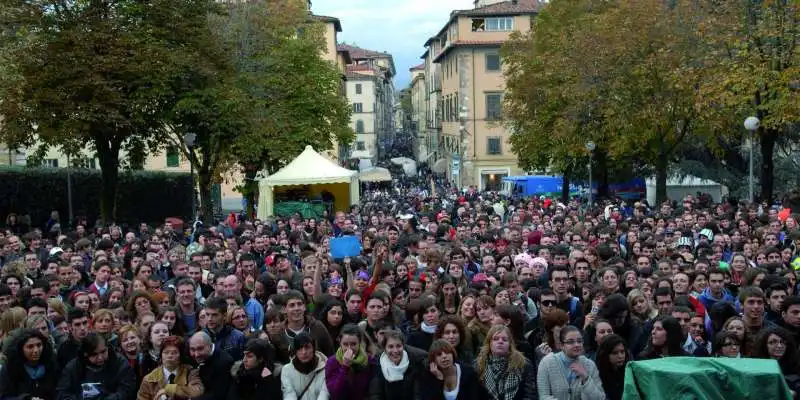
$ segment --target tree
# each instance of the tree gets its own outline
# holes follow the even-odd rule
[[[577,172],[579,165],[586,165],[585,141],[594,140],[599,146],[598,153],[604,152],[605,141],[597,134],[598,120],[592,117],[598,115],[599,103],[597,94],[601,87],[590,84],[597,80],[597,73],[592,62],[587,62],[594,50],[586,46],[593,34],[589,29],[597,15],[604,8],[598,2],[586,0],[552,2],[538,15],[532,30],[526,34],[514,34],[509,42],[502,48],[506,75],[506,89],[504,109],[505,122],[513,128],[510,140],[513,152],[518,155],[520,166],[527,170],[549,170],[564,175],[567,189],[570,178],[580,176]]]
[[[708,67],[711,72],[701,86],[707,109],[716,110],[720,121],[726,121],[735,127],[726,132],[736,138],[742,138],[746,133],[741,125],[746,117],[754,114],[762,121],[757,133],[761,160],[760,181],[762,199],[771,203],[774,197],[774,157],[776,146],[786,142],[800,114],[800,7],[796,1],[776,0],[746,1],[717,1],[707,0],[705,13],[710,17],[702,20],[701,29],[704,41],[709,44],[708,59],[713,61]]]
[[[50,146],[61,146],[66,149],[79,149],[88,146],[96,153],[102,172],[101,216],[106,223],[114,220],[121,149],[128,149],[133,154],[142,154],[141,148],[164,133],[164,113],[176,100],[176,93],[194,84],[189,79],[194,63],[203,58],[197,39],[206,37],[206,16],[217,8],[214,0],[105,0],[79,0],[66,2],[54,0],[3,0],[0,13],[0,27],[3,33],[0,44],[0,114],[4,119],[0,135],[11,146],[29,146],[37,142]]]
[[[597,160],[603,163],[630,166],[639,172],[656,171],[657,200],[665,200],[668,168],[681,144],[687,140],[706,141],[709,130],[703,122],[698,85],[705,77],[703,46],[697,33],[696,8],[690,0],[620,0],[613,2],[597,0],[564,0],[550,3],[537,18],[532,33],[511,43],[506,49],[508,69],[506,108],[516,131],[511,138],[512,146],[523,162],[541,167],[546,165],[561,172],[570,171],[586,154],[583,143],[592,139],[598,146]]]
[[[321,56],[326,50],[322,25],[310,18],[304,0],[277,0],[268,2],[253,2],[245,7],[238,6],[231,11],[232,18],[225,28],[226,39],[235,44],[237,85],[248,98],[250,128],[239,134],[233,144],[233,152],[245,175],[245,183],[239,188],[247,200],[250,214],[254,205],[257,186],[255,179],[257,171],[263,169],[272,173],[293,159],[309,144],[319,153],[332,149],[334,145],[348,146],[356,135],[349,126],[351,109],[342,91],[342,75],[336,66]]]

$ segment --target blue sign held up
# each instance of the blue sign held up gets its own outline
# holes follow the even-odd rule
[[[348,257],[354,257],[359,256],[362,250],[362,246],[358,238],[354,236],[342,236],[330,240],[330,246],[331,256],[335,259],[342,259]]]

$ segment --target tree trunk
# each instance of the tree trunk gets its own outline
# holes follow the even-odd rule
[[[668,163],[667,154],[662,147],[659,152],[656,162],[656,203],[659,204],[667,200],[667,172]]]
[[[760,136],[761,165],[760,180],[761,189],[760,200],[765,201],[770,205],[772,205],[774,193],[774,151],[776,143],[776,138],[779,133],[773,129],[762,129]]]
[[[570,185],[570,178],[571,170],[572,169],[568,168],[563,172],[562,185],[561,201],[565,204],[569,203]]]
[[[594,152],[593,163],[593,175],[597,176],[592,178],[597,180],[598,188],[596,198],[609,198],[609,186],[608,159],[606,151],[602,149],[598,149]],[[595,204],[597,204],[597,199],[594,199]]]
[[[243,187],[243,196],[246,201],[246,213],[249,218],[255,218],[256,212],[255,205],[258,188],[258,184],[255,180],[258,171],[257,167],[254,166],[249,168],[245,168],[245,177]]]
[[[110,141],[101,135],[94,138],[97,156],[101,170],[102,182],[102,191],[100,201],[100,217],[103,224],[106,225],[115,222],[116,210],[116,199],[119,174],[119,151],[120,145],[115,138]]]
[[[200,209],[199,207],[201,221],[208,226],[213,220],[212,193],[212,180],[211,173],[208,168],[199,168],[197,173],[198,179],[198,188],[200,200]]]

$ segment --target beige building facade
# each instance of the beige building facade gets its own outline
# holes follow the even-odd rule
[[[382,151],[386,151],[386,143],[390,143],[395,131],[394,112],[395,91],[393,81],[396,72],[393,57],[389,53],[365,49],[349,44],[341,44],[336,48],[341,52],[346,52],[350,57],[351,62],[344,67],[347,81],[347,96],[352,108],[351,125],[356,132],[357,138],[351,147],[351,157],[371,161],[375,164]]]
[[[516,157],[511,151],[509,142],[510,132],[502,123],[502,106],[505,84],[500,48],[514,31],[526,32],[530,30],[533,18],[542,5],[534,0],[486,2],[478,0],[474,9],[454,11],[440,32],[426,43],[426,70],[432,70],[436,64],[439,70],[430,72],[433,79],[428,91],[429,100],[436,100],[435,112],[430,118],[429,136],[437,134],[438,147],[437,159],[446,159],[448,178],[457,185],[463,187],[474,185],[482,189],[499,190],[503,177],[521,174]]]
[[[427,141],[427,123],[426,119],[427,109],[427,89],[426,84],[427,78],[425,74],[425,63],[410,68],[411,77],[410,90],[411,107],[410,126],[410,133],[414,138],[414,155],[416,160],[427,160],[429,152],[429,144]]]

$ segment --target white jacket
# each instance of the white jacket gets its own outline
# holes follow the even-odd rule
[[[328,400],[329,398],[325,377],[325,366],[328,358],[320,352],[316,352],[318,362],[315,370],[307,375],[301,373],[297,371],[291,362],[283,367],[281,373],[281,382],[283,397],[284,400]],[[298,397],[310,381],[313,375],[313,381],[301,399]]]

